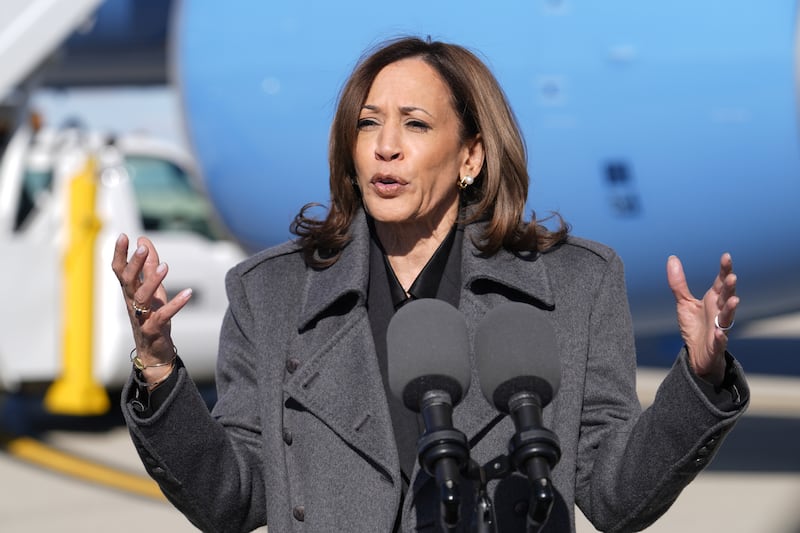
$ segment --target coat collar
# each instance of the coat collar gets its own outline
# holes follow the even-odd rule
[[[311,270],[304,294],[299,320],[298,329],[302,331],[322,313],[342,297],[352,293],[357,295],[357,305],[364,306],[366,301],[369,276],[369,264],[370,242],[368,225],[363,210],[359,209],[351,225],[351,239],[341,254],[339,260],[329,267]]]
[[[307,363],[286,383],[287,393],[298,400],[345,439],[390,472],[400,471],[390,423],[386,423],[390,417],[374,349],[366,309],[369,268],[370,238],[365,214],[360,210],[351,226],[351,240],[336,263],[324,269],[310,269],[302,298],[297,332],[309,332],[299,335],[290,349]],[[531,301],[546,308],[553,308],[554,300],[546,268],[536,253],[529,257],[502,250],[490,257],[483,257],[474,245],[483,225],[477,222],[465,228],[462,252],[462,276],[459,308],[465,316],[471,333],[487,310],[509,299]],[[473,382],[467,395],[454,412],[454,424],[472,440],[500,416],[483,397],[474,374]],[[342,309],[332,314],[326,312],[345,300],[350,311]],[[359,390],[358,395],[342,394],[341,390]],[[315,325],[321,320],[326,322],[319,327]]]
[[[485,256],[475,247],[474,242],[478,241],[485,226],[483,223],[472,223],[465,230],[465,238],[462,261],[462,288],[477,293],[492,289],[483,285],[493,285],[497,288],[509,289],[515,293],[523,300],[535,300],[544,308],[550,309],[554,308],[554,299],[548,274],[539,252],[513,252],[503,249],[491,256]]]
[[[462,290],[480,291],[482,286],[488,284],[507,288],[517,293],[524,299],[536,300],[544,308],[553,309],[554,301],[550,281],[543,261],[539,260],[540,254],[535,252],[523,253],[510,252],[504,249],[489,257],[483,256],[473,243],[479,239],[484,223],[476,222],[465,227],[462,262]],[[338,261],[328,268],[316,269],[311,272],[304,294],[299,326],[301,331],[339,299],[351,293],[356,294],[358,306],[366,303],[369,274],[369,253],[370,248],[369,231],[365,213],[360,208],[351,225],[351,240],[342,253]]]

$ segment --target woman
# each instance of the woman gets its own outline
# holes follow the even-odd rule
[[[746,406],[748,393],[739,365],[726,353],[726,331],[732,325],[738,301],[730,255],[722,255],[719,274],[701,301],[690,295],[679,259],[669,257],[666,276],[676,299],[679,325],[685,343],[653,406],[641,414],[634,387],[635,353],[621,261],[609,247],[567,235],[564,225],[554,232],[523,220],[528,181],[524,148],[516,122],[494,77],[476,57],[459,46],[403,38],[381,48],[359,64],[344,87],[333,124],[330,146],[331,206],[325,220],[309,219],[302,210],[293,226],[299,240],[259,253],[231,270],[226,281],[230,304],[222,327],[217,377],[218,401],[209,415],[171,341],[170,321],[192,296],[189,288],[168,301],[162,284],[168,270],[150,241],[142,237],[130,261],[126,235],[117,241],[113,263],[129,309],[136,346],[135,371],[123,394],[124,413],[142,460],[169,499],[199,528],[209,531],[246,531],[267,523],[271,531],[402,531],[438,529],[439,511],[433,481],[415,465],[418,420],[386,392],[386,327],[394,311],[411,299],[436,297],[458,306],[471,333],[489,309],[513,299],[547,310],[558,340],[562,370],[560,391],[544,413],[544,424],[558,435],[563,456],[552,472],[558,495],[545,531],[574,531],[573,502],[604,532],[642,529],[661,515],[705,464]],[[471,457],[482,464],[505,452],[514,425],[491,407],[474,384],[454,413],[454,425],[468,437]],[[527,481],[517,474],[489,485],[499,531],[524,531],[528,489]],[[464,502],[462,525],[470,524],[471,504]]]

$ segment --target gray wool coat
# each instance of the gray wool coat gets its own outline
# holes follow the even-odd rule
[[[258,253],[229,271],[226,281],[230,304],[222,327],[217,373],[218,400],[211,415],[190,378],[190,354],[166,402],[150,418],[142,418],[124,401],[123,409],[135,445],[148,471],[174,505],[201,530],[220,532],[248,531],[266,523],[270,532],[391,532],[401,499],[401,480],[398,456],[366,307],[369,264],[369,231],[363,214],[354,221],[351,241],[336,264],[326,269],[308,269],[297,246],[290,243]],[[636,396],[634,344],[621,260],[610,248],[575,237],[548,253],[524,257],[503,250],[490,258],[480,258],[470,240],[480,228],[468,225],[463,246],[460,311],[465,315],[471,336],[487,310],[510,300],[526,302],[549,311],[557,339],[562,371],[560,391],[544,412],[544,422],[560,439],[562,456],[552,473],[558,495],[545,531],[573,532],[575,503],[601,532],[641,530],[660,516],[707,463],[746,405],[727,413],[716,408],[699,389],[689,370],[685,349],[661,385],[653,405],[642,413]],[[506,452],[514,428],[510,418],[499,414],[483,397],[475,370],[466,398],[454,409],[454,425],[469,438],[471,457],[482,464]],[[527,479],[517,474],[489,485],[500,532],[523,531],[529,492]],[[439,525],[434,481],[416,467],[402,514],[402,531],[436,531]],[[465,486],[462,524],[469,525],[472,488]],[[742,398],[748,396],[740,367],[734,362]],[[130,381],[122,397],[129,398]]]

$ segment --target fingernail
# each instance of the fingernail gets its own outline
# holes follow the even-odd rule
[[[161,262],[158,266],[157,265],[156,272],[157,274],[161,274],[166,271],[167,267],[166,263]]]
[[[126,237],[125,233],[120,233],[117,239],[117,243],[121,243]]]
[[[137,248],[136,253],[138,255],[143,255],[146,253],[147,249],[144,245],[142,245]]]
[[[188,299],[192,296],[193,292],[192,288],[188,288],[181,291],[180,296],[184,299]]]

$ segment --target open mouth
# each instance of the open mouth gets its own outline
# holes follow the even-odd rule
[[[399,192],[407,183],[403,180],[395,176],[387,175],[376,175],[371,179],[371,183],[380,196],[391,196]]]
[[[371,183],[375,184],[390,185],[404,185],[407,183],[399,178],[394,176],[388,175],[379,175],[381,174],[373,176]]]

